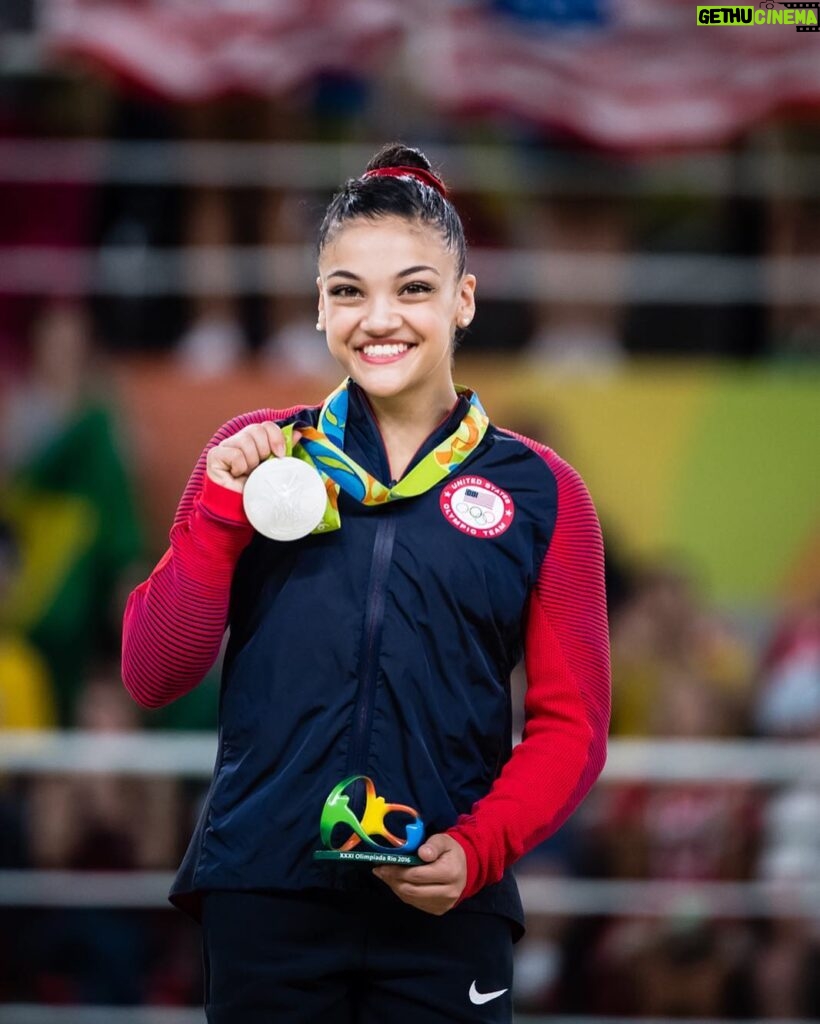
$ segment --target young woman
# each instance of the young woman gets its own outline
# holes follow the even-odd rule
[[[222,677],[218,752],[213,782],[169,898],[202,922],[207,1015],[210,1022],[314,1021],[403,1022],[511,1021],[512,944],[523,934],[523,913],[510,865],[559,827],[586,794],[604,764],[609,711],[609,658],[601,536],[593,504],[579,475],[550,449],[490,424],[476,394],[452,382],[454,336],[474,318],[476,279],[468,273],[462,224],[441,183],[419,151],[391,145],[331,201],[319,233],[318,324],[346,377],[322,405],[252,412],[223,425],[204,451],[182,496],[166,553],[148,580],[132,593],[125,613],[123,675],[127,690],[145,707],[163,706],[197,685],[216,657],[227,625],[231,628]],[[292,447],[322,471],[328,496],[325,517],[308,536],[292,541],[271,540],[253,530],[244,512],[243,489],[255,468]],[[325,802],[342,781],[344,808],[396,846],[413,831],[406,815],[421,816],[425,836],[414,867],[316,859]],[[512,750],[509,674],[523,653],[527,662],[526,725],[521,743]]]

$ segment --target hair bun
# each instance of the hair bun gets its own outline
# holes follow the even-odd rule
[[[400,143],[391,143],[384,146],[370,159],[365,170],[368,171],[392,167],[414,167],[434,174],[432,165],[423,153],[418,149],[406,146]]]
[[[378,176],[400,177],[405,176],[414,177],[431,187],[443,197],[447,199],[447,190],[443,180],[435,174],[429,161],[420,150],[397,143],[393,143],[382,147],[369,162],[362,179]]]

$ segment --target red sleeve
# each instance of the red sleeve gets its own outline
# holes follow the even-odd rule
[[[557,487],[557,517],[553,535],[528,604],[525,628],[525,662],[527,681],[523,736],[488,793],[448,831],[464,848],[467,860],[467,882],[459,902],[499,879],[510,865],[557,830],[581,802],[604,766],[609,722],[611,682],[602,536],[594,506],[580,475],[550,449],[519,436],[543,458],[555,476]]]
[[[260,410],[234,418],[217,432],[203,451],[182,495],[170,534],[170,546],[149,577],[130,594],[124,614],[122,661],[122,676],[126,688],[137,703],[150,708],[162,707],[185,694],[200,682],[217,658],[226,626],[232,576],[238,558],[254,533],[244,513],[241,494],[213,482],[206,474],[207,451],[249,424],[267,421],[285,422],[305,406],[284,410]]]

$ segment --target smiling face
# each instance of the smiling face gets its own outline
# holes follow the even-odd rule
[[[446,248],[440,233],[435,227],[387,215],[374,220],[360,218],[342,225],[324,247],[319,259],[319,323],[326,331],[329,351],[351,377],[372,397],[384,399],[413,397],[421,402],[445,403],[453,393],[451,359],[455,327],[467,325],[474,315],[474,275],[458,275],[454,254]]]

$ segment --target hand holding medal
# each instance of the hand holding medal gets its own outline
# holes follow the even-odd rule
[[[223,486],[242,493],[246,515],[256,530],[269,538],[282,541],[294,540],[309,534],[320,521],[325,509],[326,491],[319,474],[307,463],[287,455],[286,439],[280,427],[270,421],[246,427],[210,450],[207,459],[207,471],[211,479]],[[293,442],[298,441],[301,435],[297,429],[293,431]]]

